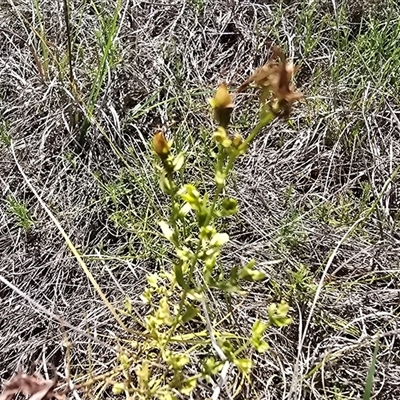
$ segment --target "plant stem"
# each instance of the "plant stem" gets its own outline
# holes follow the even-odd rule
[[[274,113],[270,112],[256,125],[256,126],[251,132],[250,134],[244,141],[240,147],[241,150],[247,150],[248,145],[252,142],[257,135],[265,126],[270,124],[275,118],[276,117]]]

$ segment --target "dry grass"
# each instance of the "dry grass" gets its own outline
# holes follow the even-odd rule
[[[149,141],[154,129],[163,127],[188,154],[192,179],[208,181],[210,123],[206,99],[222,79],[236,86],[268,59],[270,43],[279,43],[302,65],[297,84],[308,100],[294,110],[289,123],[280,121],[262,135],[238,167],[231,191],[240,198],[240,216],[228,227],[233,240],[225,258],[227,266],[254,257],[270,276],[267,282],[251,286],[249,295],[239,308],[238,326],[248,326],[256,317],[266,315],[268,303],[284,298],[290,302],[295,323],[288,328],[270,332],[271,351],[258,357],[251,384],[244,383],[240,398],[285,399],[361,399],[376,339],[381,342],[376,365],[374,393],[378,399],[400,399],[399,286],[399,194],[397,172],[400,160],[400,113],[396,72],[400,64],[400,35],[399,6],[389,1],[377,9],[374,1],[360,1],[351,7],[336,1],[309,2],[215,1],[190,0],[122,2],[114,41],[94,113],[95,121],[87,132],[83,151],[77,142],[93,83],[99,75],[98,66],[115,3],[70,1],[73,44],[73,67],[77,91],[69,83],[66,28],[59,2],[39,1],[41,21],[35,13],[34,2],[3,0],[0,6],[0,191],[0,274],[19,289],[25,297],[0,282],[0,376],[3,384],[20,365],[27,369],[33,362],[42,371],[47,362],[56,366],[60,380],[67,378],[69,367],[75,383],[83,382],[91,373],[104,373],[112,363],[116,337],[128,337],[115,323],[19,171],[18,165],[81,253],[108,299],[119,308],[128,295],[139,315],[145,311],[139,299],[146,273],[164,265],[168,251],[161,243],[156,222],[164,208],[153,167]],[[241,111],[253,98],[251,92],[241,95],[234,117],[240,130],[246,133],[252,124],[252,115]],[[10,210],[10,198],[24,205],[32,223],[27,231],[21,227],[21,216]],[[238,384],[233,370],[222,398],[228,398]],[[46,313],[29,301],[29,297],[50,312]],[[65,345],[66,335],[71,343],[70,351]],[[112,396],[107,390],[101,397]]]

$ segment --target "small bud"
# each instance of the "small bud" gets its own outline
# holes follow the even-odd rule
[[[219,188],[223,188],[225,186],[226,180],[226,173],[225,173],[221,171],[216,171],[215,177],[215,181],[216,183]]]
[[[124,383],[121,383],[117,382],[116,384],[115,382],[112,388],[112,392],[117,395],[123,394],[126,389],[126,387]]]
[[[154,135],[153,140],[153,144],[154,150],[159,157],[163,160],[164,160],[168,157],[170,150],[170,144],[167,142],[163,132],[158,132]]]
[[[236,134],[234,138],[233,137],[232,146],[237,149],[238,149],[241,144],[243,143],[243,139],[241,135],[240,134]]]
[[[231,146],[232,142],[229,138],[227,133],[225,129],[221,126],[219,126],[217,130],[213,133],[213,138],[216,142],[220,144],[224,147],[227,148]]]
[[[213,237],[210,242],[210,246],[213,247],[221,247],[226,244],[229,240],[229,235],[225,233],[216,233]]]
[[[221,212],[223,216],[233,215],[237,213],[238,211],[238,204],[236,200],[231,198],[227,198],[223,200],[221,206],[223,207],[222,208]]]
[[[128,369],[130,367],[131,363],[130,359],[129,358],[126,354],[120,354],[118,357],[121,364],[124,369]]]
[[[214,116],[216,120],[219,125],[225,128],[229,125],[230,118],[233,108],[233,102],[231,97],[228,91],[226,83],[222,83],[217,90],[213,99],[210,99],[210,103],[214,110]]]

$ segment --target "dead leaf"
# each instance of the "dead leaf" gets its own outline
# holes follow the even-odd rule
[[[54,391],[58,380],[46,380],[38,373],[31,375],[29,375],[18,372],[14,377],[4,384],[3,392],[0,396],[0,400],[12,400],[16,394],[20,393],[30,400],[49,400],[53,399],[62,400],[66,397]]]
[[[293,63],[287,62],[284,54],[278,46],[273,46],[271,57],[265,65],[256,69],[254,73],[238,88],[237,93],[242,91],[248,87],[253,82],[262,89],[262,94],[261,98],[264,102],[268,97],[272,97],[278,104],[278,110],[284,114],[282,115],[288,115],[294,102],[300,100],[304,96],[300,93],[295,91],[294,85],[292,83],[293,76],[297,72],[298,68],[293,65]]]

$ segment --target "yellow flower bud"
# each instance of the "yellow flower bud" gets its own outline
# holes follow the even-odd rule
[[[228,90],[226,83],[222,83],[217,90],[213,99],[210,99],[210,103],[214,110],[214,115],[217,122],[221,127],[227,128],[233,108],[233,102]]]
[[[164,136],[163,132],[158,132],[154,135],[153,140],[153,144],[154,150],[159,157],[163,160],[164,160],[168,157],[170,150],[170,146],[166,140],[165,136]]]
[[[214,98],[210,100],[210,102],[213,108],[233,108],[233,104],[232,99],[228,91],[226,83],[222,83],[217,90]]]

